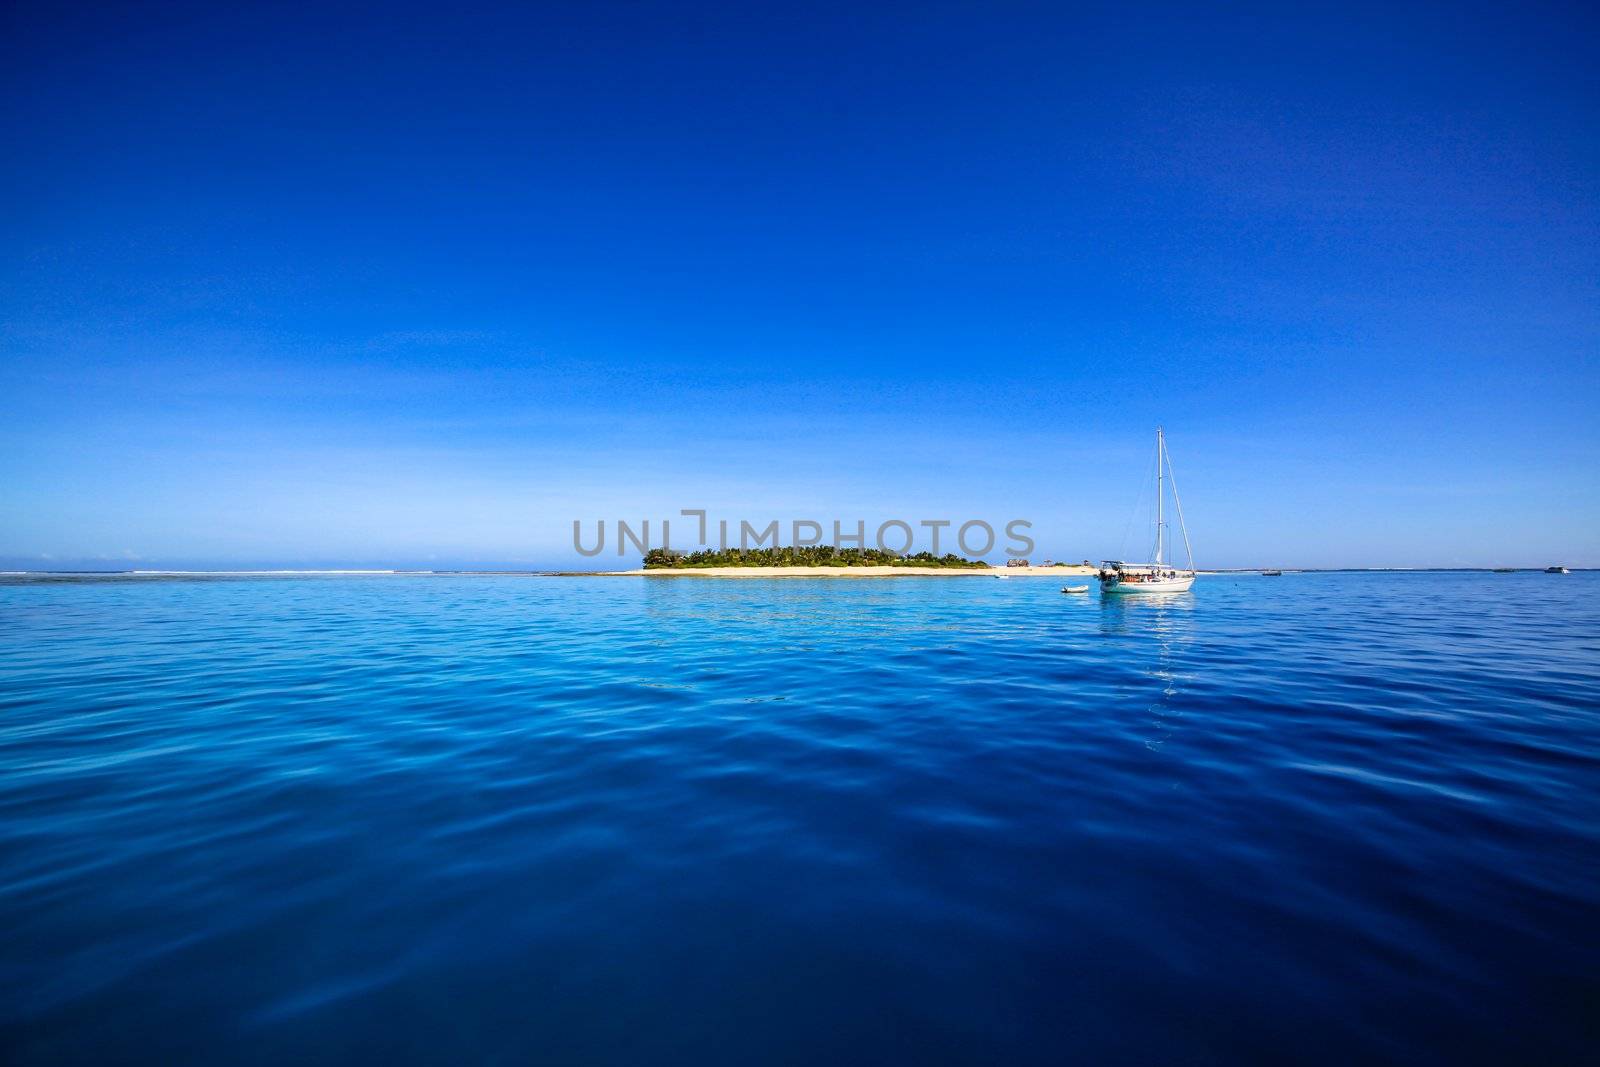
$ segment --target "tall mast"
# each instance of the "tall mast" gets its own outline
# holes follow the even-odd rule
[[[1164,469],[1165,457],[1163,428],[1158,425],[1158,452],[1157,461],[1158,477],[1156,542],[1154,563],[1159,566],[1163,561],[1164,509]]]

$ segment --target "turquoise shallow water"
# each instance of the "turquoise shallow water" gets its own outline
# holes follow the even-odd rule
[[[1600,575],[1317,574],[1202,578],[1194,595],[1160,603],[1065,596],[1047,579],[742,580],[467,577],[0,580],[0,1040],[7,1063],[559,1062],[1578,1062],[1594,1053],[1600,991]]]

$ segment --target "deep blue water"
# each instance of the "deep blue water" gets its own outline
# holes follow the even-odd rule
[[[0,580],[0,1038],[6,1063],[462,1063],[1579,1062],[1595,1055],[1600,992],[1600,574],[1322,574],[1202,578],[1193,595],[1159,603],[1064,596],[1050,579],[745,580],[492,577],[388,577],[197,580]]]

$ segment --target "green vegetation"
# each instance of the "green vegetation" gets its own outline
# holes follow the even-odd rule
[[[901,555],[877,549],[838,549],[830,544],[795,548],[703,550],[687,554],[668,549],[652,549],[644,557],[643,566],[647,569],[673,569],[727,567],[837,567],[860,566],[967,568],[987,568],[987,563],[969,560],[951,553],[939,557],[925,551],[914,555]]]

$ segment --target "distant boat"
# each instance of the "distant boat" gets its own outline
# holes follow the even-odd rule
[[[1064,586],[1061,592],[1069,594],[1075,594],[1086,593],[1090,590],[1088,585],[1078,585],[1074,586]]]
[[[1550,574],[1566,574],[1571,573],[1567,567],[1558,565],[1545,568],[1545,573]]]
[[[1283,572],[1278,569],[1266,569],[1261,572],[1261,576],[1281,576]]]
[[[1151,561],[1145,564],[1132,564],[1119,561],[1103,561],[1098,577],[1104,594],[1150,594],[1186,592],[1193,586],[1196,575],[1192,555],[1162,428],[1157,429],[1157,473],[1155,545]],[[1186,552],[1187,569],[1179,569],[1166,560],[1166,528],[1164,499],[1168,481],[1172,486],[1172,493]]]

